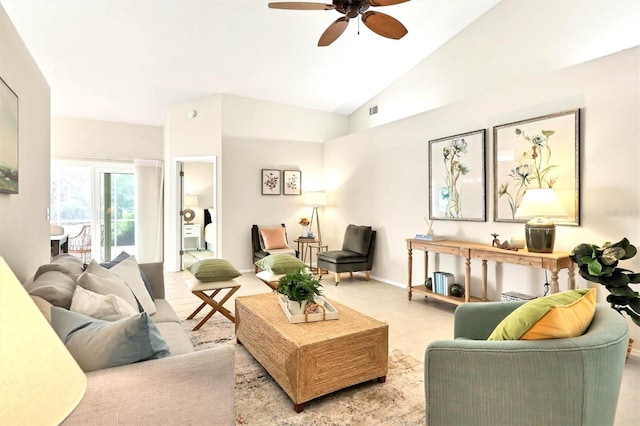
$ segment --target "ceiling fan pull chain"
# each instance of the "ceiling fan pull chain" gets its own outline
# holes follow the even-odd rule
[[[357,24],[358,22],[357,29],[357,35],[360,35],[360,29],[361,15],[358,15],[358,19]]]

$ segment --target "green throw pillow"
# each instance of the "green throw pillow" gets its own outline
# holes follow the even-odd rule
[[[294,272],[305,267],[307,265],[291,254],[279,253],[275,253],[267,256],[255,262],[255,265],[261,269],[271,271],[276,274],[285,274],[289,272]]]
[[[242,275],[241,273],[227,261],[223,259],[206,259],[198,262],[187,268],[198,280],[205,282],[227,281]]]
[[[80,367],[86,372],[123,365],[145,360],[166,357],[171,355],[168,345],[162,337],[156,325],[145,312],[113,322],[93,318],[79,313],[56,307],[51,307],[52,326]]]
[[[500,322],[487,340],[530,340],[577,337],[583,334],[589,326],[595,313],[596,289],[584,289],[570,290],[531,300],[520,306]]]

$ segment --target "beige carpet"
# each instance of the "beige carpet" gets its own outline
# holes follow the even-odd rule
[[[236,361],[236,387],[235,402],[236,424],[243,425],[425,425],[425,408],[422,363],[398,350],[391,350],[389,358],[389,368],[386,382],[382,384],[372,381],[354,386],[307,402],[303,412],[296,414],[291,401],[278,385],[251,355],[240,345],[236,344],[233,324],[217,314],[199,330],[194,332],[189,331],[194,347],[199,350],[223,343],[235,345]],[[182,321],[188,331],[197,323],[198,319]]]

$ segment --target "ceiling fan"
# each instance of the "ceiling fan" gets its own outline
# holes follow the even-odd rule
[[[334,42],[345,30],[348,24],[350,19],[360,16],[363,23],[370,29],[377,34],[392,39],[400,39],[409,32],[400,21],[386,14],[369,10],[370,7],[389,6],[405,2],[410,0],[333,0],[332,4],[305,2],[272,2],[268,4],[269,8],[279,9],[300,10],[336,10],[345,16],[339,18],[330,25],[324,32],[319,39],[318,46],[327,46]]]

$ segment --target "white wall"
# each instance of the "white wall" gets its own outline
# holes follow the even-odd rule
[[[523,234],[523,224],[493,223],[493,153],[492,126],[574,108],[581,108],[581,196],[582,221],[579,227],[559,226],[557,230],[556,251],[569,251],[580,242],[602,243],[628,237],[631,242],[640,245],[640,143],[640,47],[545,75],[507,84],[498,89],[411,117],[325,143],[325,178],[332,188],[328,217],[332,231],[325,234],[330,245],[337,247],[347,223],[372,224],[379,232],[373,275],[406,287],[407,255],[405,239],[427,230],[422,216],[428,216],[428,141],[434,139],[483,128],[487,129],[487,159],[488,206],[486,223],[437,221],[434,226],[436,233],[462,240],[490,243],[494,231],[503,239]],[[545,276],[543,270],[510,265],[499,265],[489,263],[488,298],[499,301],[501,292],[513,290],[541,296]],[[460,259],[443,255],[439,257],[439,267],[463,277],[464,265]],[[472,294],[479,296],[480,261],[472,261]],[[421,253],[414,256],[414,282],[422,282]],[[640,271],[640,255],[626,264],[630,270]],[[561,289],[566,289],[566,275],[564,271],[560,276]],[[630,332],[640,339],[640,330],[634,326]],[[607,292],[599,287],[599,297],[602,302]],[[588,284],[578,277],[577,285],[584,288]]]
[[[353,132],[390,122],[471,97],[522,79],[564,68],[629,48],[640,44],[640,0],[503,0],[429,56],[409,72],[362,106],[350,116],[350,127]],[[378,105],[379,113],[369,117],[368,110],[371,105]]]
[[[19,36],[1,5],[0,8],[0,75],[19,97],[19,195],[0,194],[0,256],[4,257],[19,279],[23,281],[34,273],[40,264],[48,262],[50,257],[49,224],[46,213],[49,205],[50,167],[50,88]]]
[[[132,161],[136,159],[152,159],[161,160],[163,156],[163,127],[63,117],[52,117],[51,124],[51,154],[53,158],[114,160],[121,161]]]

